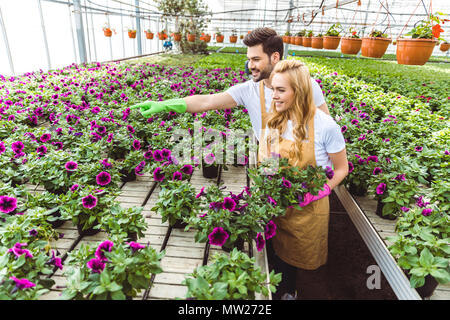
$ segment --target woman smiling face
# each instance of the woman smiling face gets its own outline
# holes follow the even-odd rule
[[[273,88],[272,99],[274,103],[276,112],[283,112],[289,109],[293,105],[294,97],[294,91],[289,82],[286,74],[282,73],[275,73],[272,78],[272,82],[271,83]]]

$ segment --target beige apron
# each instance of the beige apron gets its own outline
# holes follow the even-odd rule
[[[327,263],[328,245],[329,203],[328,196],[313,202],[300,210],[292,208],[288,208],[285,215],[274,219],[277,227],[276,234],[273,239],[273,245],[276,255],[285,262],[296,267],[308,270],[314,270]],[[289,150],[294,142],[285,139],[281,139],[279,147],[279,152],[281,156],[289,159],[290,165],[296,165],[301,169],[311,165],[315,167],[316,163],[314,145],[314,115],[307,123],[309,139],[303,145],[303,152],[301,160],[289,158]],[[262,123],[262,128],[259,147],[258,158],[259,162],[268,156],[268,152],[267,148],[263,147],[263,133],[266,127],[269,114],[265,110],[264,83],[260,80],[260,96]]]

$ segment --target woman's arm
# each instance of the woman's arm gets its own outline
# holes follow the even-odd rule
[[[348,162],[346,153],[346,149],[345,148],[341,151],[336,153],[329,153],[330,158],[334,168],[334,175],[332,179],[328,180],[327,184],[328,184],[331,189],[332,189],[341,183],[344,178],[348,175]]]

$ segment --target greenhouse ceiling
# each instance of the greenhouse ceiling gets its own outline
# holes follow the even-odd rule
[[[170,32],[174,31],[175,16],[163,17],[156,1],[146,0],[18,0],[14,1],[0,0],[0,74],[20,74],[40,69],[47,70],[68,65],[83,62],[116,60],[163,51],[162,41],[153,41],[145,40],[144,30],[152,29],[155,33],[165,28]],[[340,23],[345,31],[354,26],[363,36],[376,29],[386,32],[393,38],[405,33],[419,21],[427,17],[430,12],[450,13],[450,0],[281,0],[276,1],[260,0],[239,1],[235,0],[202,0],[208,7],[206,33],[213,34],[219,30],[226,36],[235,30],[238,34],[242,35],[257,27],[265,26],[273,28],[281,35],[288,31],[292,33],[308,28],[315,33],[324,33],[333,23]],[[114,30],[112,38],[104,38],[102,29],[106,24]],[[133,40],[128,38],[126,34],[128,29],[138,29],[140,36]],[[449,40],[450,32],[445,27],[443,37]],[[78,28],[83,31],[82,37]]]

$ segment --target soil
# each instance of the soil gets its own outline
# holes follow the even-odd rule
[[[383,274],[380,270],[380,289],[368,289],[367,284],[368,278],[372,276],[374,272],[367,272],[367,268],[372,265],[377,266],[376,262],[336,195],[335,196],[334,191],[330,197],[330,215],[328,249],[328,261],[326,265],[320,268],[322,276],[325,280],[316,291],[313,296],[309,296],[307,288],[301,288],[297,283],[297,291],[303,293],[300,299],[305,300],[313,299],[320,300],[397,300],[397,298]],[[273,268],[274,260],[268,247],[269,269]],[[321,292],[318,297],[317,292]]]

